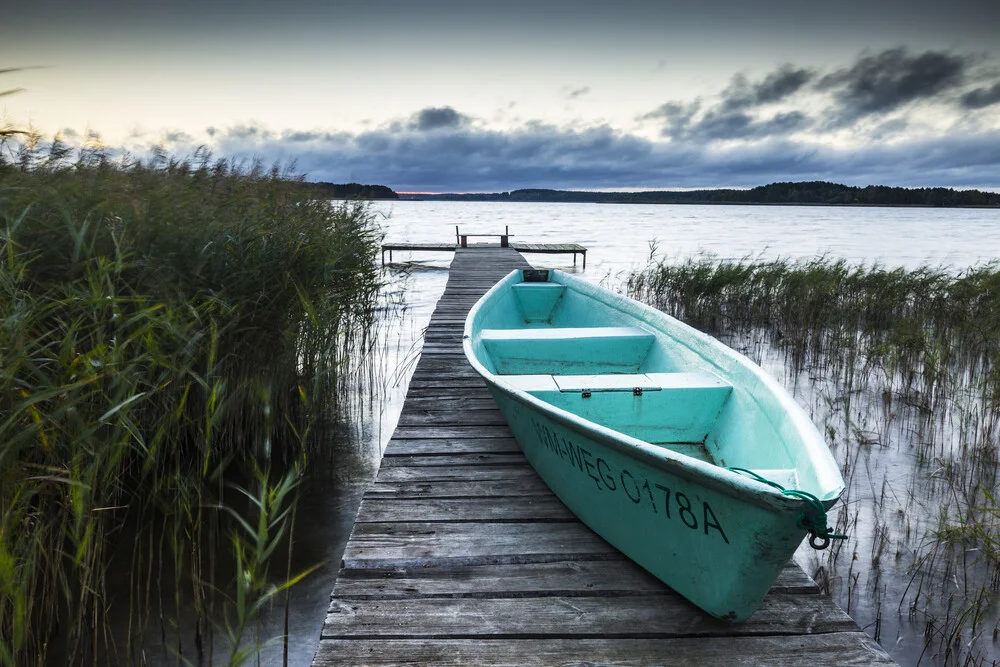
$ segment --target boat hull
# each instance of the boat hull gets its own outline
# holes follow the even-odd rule
[[[703,486],[695,477],[666,470],[625,454],[611,443],[581,432],[494,386],[491,392],[527,459],[557,497],[583,522],[620,551],[708,613],[725,621],[740,622],[752,615],[802,539],[803,531],[795,526],[797,517],[752,503],[738,495]]]
[[[837,465],[818,432],[794,400],[755,364],[709,337],[660,312],[560,272],[514,272],[495,286],[472,308],[466,322],[463,346],[472,367],[484,378],[524,454],[547,485],[578,518],[615,547],[710,615],[732,622],[746,620],[755,610],[808,531],[828,541],[824,510],[836,503],[845,486]]]

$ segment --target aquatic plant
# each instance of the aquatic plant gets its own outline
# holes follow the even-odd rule
[[[183,588],[198,612],[197,651],[209,650],[215,592],[233,590],[233,582],[215,580],[215,563],[228,556],[240,563],[236,591],[247,585],[237,609],[252,609],[274,582],[263,562],[273,554],[273,539],[289,517],[282,509],[292,493],[284,475],[258,480],[260,513],[269,528],[266,544],[227,537],[245,527],[225,508],[226,480],[240,474],[253,476],[261,460],[277,471],[301,467],[319,439],[317,429],[337,415],[338,396],[349,389],[348,363],[366,352],[382,277],[375,256],[381,233],[372,214],[364,205],[311,200],[292,171],[214,158],[205,150],[183,160],[158,152],[150,159],[113,158],[94,136],[78,151],[31,136],[0,146],[0,665],[40,664],[57,651],[70,663],[98,663],[117,650],[117,662],[133,658],[148,623],[164,576],[171,577],[177,608]],[[129,646],[112,647],[108,639],[106,581],[116,542],[124,529],[132,532]],[[248,620],[241,611],[235,646],[240,651]],[[170,562],[168,573],[154,564]]]
[[[1000,410],[1000,264],[985,264],[960,271],[926,267],[914,270],[858,265],[823,257],[805,261],[771,260],[720,261],[709,256],[673,263],[654,261],[644,270],[630,274],[624,288],[628,293],[725,340],[784,378],[799,400],[804,402],[837,456],[848,486],[836,514],[836,529],[852,536],[823,557],[811,556],[817,579],[877,638],[885,640],[885,606],[913,620],[924,619],[924,653],[909,657],[938,664],[979,664],[990,649],[985,637],[997,634],[996,595],[1000,572],[1000,523],[996,504]]]

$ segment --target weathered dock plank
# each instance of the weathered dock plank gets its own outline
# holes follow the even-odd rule
[[[514,522],[573,521],[576,517],[553,495],[509,498],[501,503],[489,498],[416,498],[404,500],[377,498],[367,498],[363,500],[356,519],[358,523],[413,522]]]
[[[654,577],[622,556],[618,561],[562,561],[505,565],[440,568],[399,568],[384,570],[344,570],[336,583],[334,596],[343,599],[438,597],[524,597],[550,594],[566,596],[604,595],[609,596],[662,594],[664,589]],[[797,567],[790,564],[781,574],[774,584],[774,591],[809,594],[817,592],[816,584]],[[462,581],[461,591],[456,589],[455,581]]]
[[[376,483],[421,482],[431,483],[441,481],[473,481],[518,480],[532,480],[534,470],[525,462],[521,466],[499,465],[477,467],[471,466],[430,467],[426,466],[414,467],[400,467],[388,466],[381,469],[376,477]]]
[[[401,498],[419,497],[458,498],[486,497],[494,498],[552,494],[541,479],[536,478],[528,480],[513,480],[507,479],[466,481],[443,481],[429,482],[415,481],[380,483],[373,484],[367,491],[365,497],[377,496]]]
[[[397,454],[385,456],[381,467],[429,467],[483,465],[491,466],[502,465],[511,465],[524,466],[524,457],[518,452],[497,453],[493,452],[469,452],[460,454],[446,453],[438,453],[431,455]]]
[[[455,425],[442,426],[431,424],[419,426],[409,426],[403,425],[397,426],[394,436],[400,439],[415,438],[427,439],[444,438],[489,438],[510,437],[510,432],[506,425],[485,425],[477,426]]]
[[[397,637],[404,638],[420,635],[442,638],[526,638],[530,637],[631,638],[732,637],[732,626],[700,612],[683,598],[670,590],[658,595],[612,596],[572,596],[548,595],[513,598],[413,598],[374,600],[334,600],[323,631],[343,638]],[[820,634],[857,631],[857,624],[829,599],[795,594],[775,593],[768,596],[754,615],[739,626],[741,636],[788,634]]]
[[[411,398],[435,398],[439,397],[443,399],[469,399],[473,398],[482,399],[493,399],[485,384],[484,384],[477,387],[455,387],[451,388],[431,387],[426,386],[418,387],[410,386],[407,393],[407,401]]]
[[[383,466],[396,457],[416,455],[450,455],[486,452],[493,453],[520,453],[520,449],[512,436],[507,438],[443,439],[417,439],[401,440],[394,443],[393,452],[387,452],[383,459]]]
[[[412,409],[404,410],[400,416],[398,426],[432,426],[436,424],[467,425],[504,425],[503,417],[494,410],[484,409],[475,409],[470,407],[465,409],[464,413],[456,415],[450,410]]]
[[[322,640],[314,665],[388,666],[393,665],[461,665],[545,667],[556,665],[608,665],[631,666],[666,665],[704,665],[796,667],[825,663],[836,655],[836,665],[890,665],[895,664],[864,632],[854,632],[790,636],[730,637],[722,641],[705,641],[701,638],[659,639],[576,638],[570,639],[494,639],[479,637],[475,639],[374,638],[363,641],[336,639]]]
[[[733,626],[709,617],[618,552],[569,513],[526,462],[482,380],[468,366],[461,349],[465,314],[482,293],[513,268],[528,266],[513,249],[475,247],[456,251],[447,288],[431,320],[400,418],[375,479],[365,493],[343,560],[313,665],[687,665],[796,665],[818,662],[842,665],[890,665],[895,663],[792,562],[776,580],[760,609],[745,623]]]
[[[565,559],[594,560],[618,559],[619,553],[599,536],[578,524],[526,522],[506,523],[383,522],[383,523],[357,523],[343,555],[343,567],[349,569],[408,567],[435,567],[451,565],[487,565],[507,563],[548,562]]]

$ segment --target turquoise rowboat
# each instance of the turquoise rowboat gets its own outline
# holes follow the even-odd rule
[[[831,536],[825,513],[841,496],[845,484],[833,456],[806,414],[774,379],[746,358],[712,338],[659,311],[559,271],[515,270],[488,291],[468,314],[462,345],[471,365],[483,376],[529,462],[567,507],[600,536],[710,615],[738,623],[752,614],[806,535],[816,549],[828,545]]]

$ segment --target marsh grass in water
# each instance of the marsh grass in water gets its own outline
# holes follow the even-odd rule
[[[213,159],[206,151],[184,160],[157,153],[151,160],[111,159],[95,137],[80,151],[33,136],[0,146],[0,665],[31,665],[55,659],[75,664],[141,662],[141,639],[158,618],[161,590],[192,600],[197,618],[196,647],[174,645],[178,663],[190,656],[237,664],[249,658],[254,612],[302,574],[266,565],[288,526],[297,480],[308,458],[316,455],[317,427],[336,418],[339,395],[351,389],[350,361],[368,350],[382,276],[375,259],[381,233],[371,212],[361,204],[334,205],[305,198],[299,178],[287,170]],[[107,567],[126,518],[133,524],[128,641],[112,645],[108,624]],[[247,480],[240,512],[227,510],[227,483],[236,476]],[[238,562],[236,582],[215,580],[216,563],[226,558]],[[213,655],[212,634],[229,635],[230,660]]]
[[[997,589],[1000,582],[1000,512],[996,505],[1000,410],[1000,265],[988,264],[957,272],[941,268],[900,269],[854,265],[826,258],[803,261],[724,261],[700,257],[677,263],[656,262],[630,275],[624,288],[631,295],[720,338],[781,376],[813,415],[840,462],[848,487],[836,512],[836,529],[852,537],[819,556],[809,555],[814,576],[866,630],[904,662],[928,664],[987,664],[998,657],[994,643],[998,633]]]

